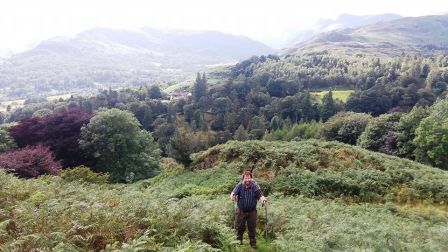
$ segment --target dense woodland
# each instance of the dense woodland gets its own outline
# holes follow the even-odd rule
[[[354,56],[338,57],[325,54],[313,54],[300,56],[287,56],[282,59],[273,55],[254,57],[241,62],[225,71],[210,73],[214,76],[220,76],[221,82],[209,86],[206,73],[199,73],[191,90],[191,96],[187,96],[189,90],[184,90],[185,98],[171,100],[156,86],[143,86],[137,89],[119,90],[105,90],[93,97],[76,97],[51,103],[32,103],[1,116],[6,125],[2,129],[4,137],[3,146],[16,146],[20,148],[41,145],[48,147],[65,168],[83,165],[96,167],[101,166],[94,147],[81,150],[78,141],[85,141],[80,137],[81,127],[104,113],[117,114],[127,110],[126,119],[119,122],[132,122],[134,128],[140,128],[154,138],[161,150],[162,156],[169,156],[186,165],[191,163],[190,154],[206,149],[229,140],[296,140],[313,138],[339,141],[372,150],[407,158],[446,169],[443,152],[448,146],[442,142],[433,143],[431,139],[444,131],[443,122],[447,105],[445,98],[448,78],[448,56],[423,57],[411,56],[395,58],[379,58],[364,56]],[[345,103],[332,97],[333,91],[340,89],[355,89]],[[314,96],[309,91],[330,90],[321,100]],[[2,147],[3,152],[10,147]],[[37,129],[40,133],[35,135]]]

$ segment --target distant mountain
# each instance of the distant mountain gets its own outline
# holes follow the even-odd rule
[[[327,51],[332,53],[347,54],[364,53],[380,55],[400,55],[404,53],[413,54],[430,54],[448,51],[448,15],[434,15],[436,16],[412,17],[399,19],[385,22],[381,22],[356,28],[341,29],[319,34],[307,41],[299,43],[295,46],[285,51],[285,54],[296,54]]]
[[[289,46],[302,42],[306,41],[310,39],[314,36],[320,33],[334,30],[339,29],[350,28],[354,28],[372,24],[384,21],[389,21],[399,19],[403,17],[395,14],[385,13],[387,14],[371,15],[367,15],[363,16],[359,15],[341,14],[336,20],[328,19],[319,21],[315,29],[299,31],[295,37],[288,42]]]
[[[0,63],[0,93],[12,97],[25,97],[37,93],[52,93],[71,92],[83,90],[89,92],[93,89],[104,87],[118,87],[128,85],[146,84],[161,81],[181,80],[197,71],[203,71],[210,65],[230,63],[256,55],[271,53],[272,49],[261,43],[243,36],[239,36],[212,31],[161,30],[146,27],[138,30],[122,30],[103,28],[97,28],[80,33],[74,37],[59,37],[44,41],[31,50],[12,56]]]

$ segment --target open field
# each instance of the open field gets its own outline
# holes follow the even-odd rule
[[[354,92],[354,90],[334,90],[336,91],[332,91],[334,100],[335,99],[337,99],[343,102],[346,102],[350,94]],[[324,95],[328,93],[328,91],[322,91],[318,92],[310,92],[312,96],[313,95],[316,96],[319,102],[321,102]]]

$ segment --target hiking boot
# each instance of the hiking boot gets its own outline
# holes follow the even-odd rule
[[[257,248],[256,244],[250,244],[250,245],[253,249],[257,249]]]

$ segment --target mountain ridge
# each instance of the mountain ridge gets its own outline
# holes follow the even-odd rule
[[[97,27],[80,33],[72,37],[57,37],[43,41],[32,49],[12,56],[4,60],[0,65],[0,90],[11,97],[22,98],[39,93],[49,92],[54,95],[63,92],[72,92],[78,89],[73,82],[83,82],[82,89],[89,92],[93,89],[104,87],[120,87],[171,81],[182,81],[199,71],[204,71],[210,65],[234,62],[255,55],[270,53],[272,49],[262,43],[243,36],[213,31],[198,31],[172,30],[164,31],[147,27],[137,30],[114,29]]]
[[[428,54],[447,51],[448,49],[448,15],[431,15],[433,16],[413,17],[408,17],[385,22],[380,22],[356,28],[348,28],[331,31],[319,34],[307,41],[298,43],[294,47],[284,50],[285,54],[305,53],[323,51],[339,51],[340,54],[347,53],[353,54],[360,53],[368,53],[398,56],[404,53],[419,54]]]
[[[387,13],[375,15],[355,15],[344,13],[333,19],[324,19],[319,21],[314,29],[310,29],[304,30],[297,32],[296,36],[288,42],[286,47],[294,45],[308,40],[322,32],[328,32],[333,30],[349,28],[354,28],[371,24],[384,21],[389,21],[401,18],[404,18],[399,15],[391,13]]]

